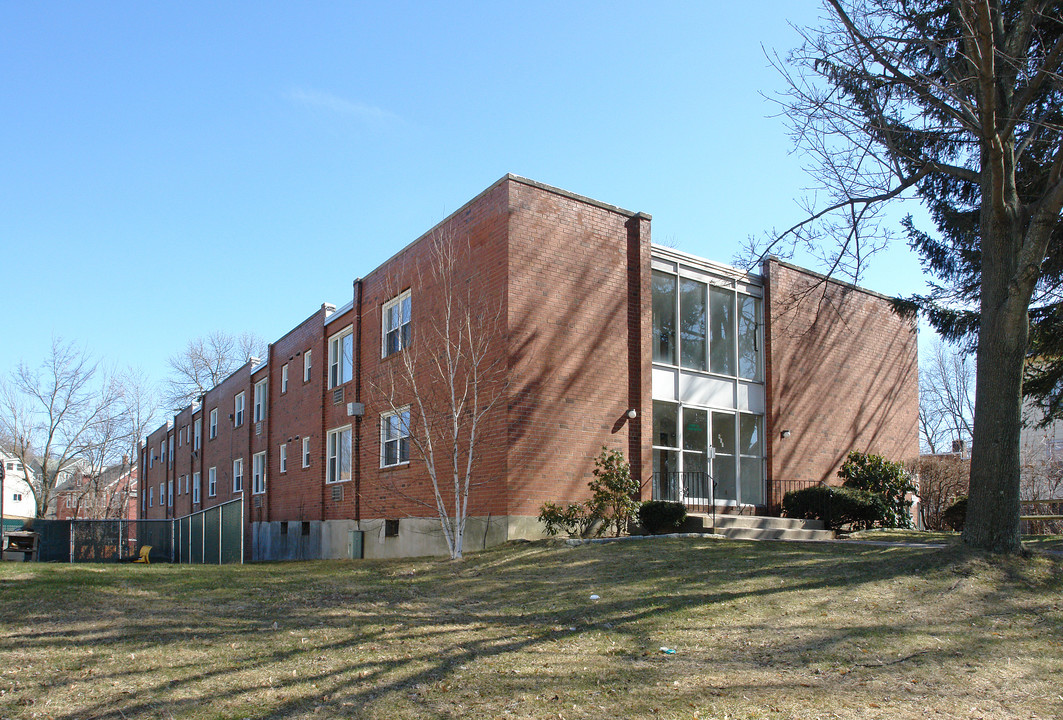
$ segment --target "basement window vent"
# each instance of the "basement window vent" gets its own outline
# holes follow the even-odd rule
[[[399,534],[399,519],[385,519],[385,537],[397,537]]]
[[[342,404],[344,400],[344,387],[340,387],[335,389],[333,393],[333,404],[335,405]]]
[[[254,497],[254,507],[257,508],[261,508],[262,506],[262,495],[258,495]]]
[[[342,501],[344,497],[343,486],[341,485],[336,485],[332,487],[332,499],[334,502],[338,502]]]
[[[303,521],[301,524],[301,534],[304,536],[310,536],[310,527],[311,523],[308,521]]]

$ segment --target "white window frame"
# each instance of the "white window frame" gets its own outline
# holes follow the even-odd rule
[[[234,397],[234,427],[239,427],[243,424],[245,405],[245,393],[242,391]]]
[[[23,499],[23,494],[18,492],[14,492],[12,497],[14,502],[21,502]]]
[[[253,454],[252,471],[252,494],[261,494],[265,492],[266,486],[266,452],[261,452]]]
[[[209,427],[208,438],[212,440],[217,437],[218,419],[218,408],[214,408],[210,411],[209,422]]]
[[[201,448],[202,432],[202,418],[198,418],[194,421],[193,442],[193,450],[198,452]]]
[[[171,479],[167,484],[167,490],[168,488],[167,497],[167,507],[173,507],[174,489],[174,483]]]
[[[281,373],[281,394],[288,392],[288,372],[289,367],[288,363],[282,364]]]
[[[167,463],[170,468],[173,464],[174,450],[174,439],[173,435],[170,435],[168,441],[169,449],[168,447],[169,453],[167,457]]]
[[[148,505],[149,509],[154,507],[154,487],[149,487]]]
[[[310,438],[305,436],[302,440],[302,467],[306,468],[310,467]]]
[[[201,497],[201,472],[194,472],[192,476],[192,504],[199,504]]]
[[[326,441],[326,484],[332,484],[346,482],[351,480],[353,463],[352,426],[348,425],[328,431]],[[344,448],[346,451],[346,473],[342,465]]]
[[[279,473],[287,473],[287,443],[281,443],[279,447]]]
[[[217,468],[215,466],[208,469],[208,497],[215,497],[217,493]]]
[[[164,507],[165,491],[166,485],[165,480],[164,482],[160,482],[159,487],[159,495],[160,507]]]
[[[234,494],[242,492],[243,466],[243,461],[242,457],[233,460],[233,479],[232,490]]]
[[[260,422],[265,419],[267,395],[266,392],[267,378],[255,383],[253,390],[254,405],[253,408],[253,419],[255,423]]]
[[[329,338],[329,388],[336,387],[350,382],[353,378],[353,325],[349,325]],[[349,339],[350,345],[350,354],[344,353],[344,341]]]
[[[391,411],[382,413],[380,417],[380,468],[395,467],[409,464],[409,449],[410,405]],[[400,431],[404,429],[406,433],[390,439],[386,437],[391,418],[400,417],[399,427]],[[397,450],[396,454],[397,460],[391,463],[387,462],[387,452],[389,444],[395,444]],[[403,440],[405,442],[406,458],[402,459]]]
[[[304,352],[303,361],[303,382],[305,383],[311,381],[312,371],[312,350],[309,349]]]
[[[401,351],[412,344],[412,300],[411,289],[407,290],[385,303],[382,308],[381,325],[381,357],[383,358]],[[399,323],[397,327],[390,326],[391,309],[397,306],[400,308],[399,315]],[[401,319],[401,307],[404,302],[410,302],[410,318],[404,323]],[[388,335],[392,332],[397,332],[397,347],[389,353],[388,346]],[[408,340],[403,344],[403,326],[411,326],[406,335]]]

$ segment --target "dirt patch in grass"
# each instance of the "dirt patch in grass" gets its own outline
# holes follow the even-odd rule
[[[431,560],[290,563],[221,567],[0,565],[0,718],[437,718],[441,717],[592,718],[610,717],[736,718],[1045,718],[1063,715],[1059,678],[1063,669],[1063,574],[1058,558],[996,559],[953,546],[942,550],[834,544],[751,543],[687,539],[566,547],[553,543],[516,544],[473,555],[460,563]]]

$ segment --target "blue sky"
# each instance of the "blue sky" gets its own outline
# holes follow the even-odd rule
[[[0,371],[42,359],[53,334],[77,342],[112,363],[137,367],[158,381],[166,374],[166,360],[194,337],[214,330],[253,331],[273,341],[325,302],[346,303],[353,278],[364,274],[509,171],[652,216],[654,240],[727,263],[748,235],[790,225],[802,216],[798,201],[808,183],[775,106],[764,98],[782,86],[764,52],[784,52],[798,41],[788,22],[815,23],[815,3],[759,2],[755,14],[739,3],[400,3],[134,3],[0,3],[0,255],[5,263]],[[885,294],[906,294],[924,287],[916,257],[900,244],[878,259],[862,284]]]

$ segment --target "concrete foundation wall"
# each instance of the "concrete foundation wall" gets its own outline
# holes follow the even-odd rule
[[[286,532],[279,521],[252,523],[252,562],[272,561],[326,559],[373,559],[449,555],[447,545],[438,520],[430,518],[399,518],[398,536],[386,536],[385,520],[381,518],[360,521],[346,520],[309,521],[305,532],[303,522],[288,522]],[[467,520],[463,552],[473,552],[514,539],[537,539],[545,536],[541,524],[535,517],[515,516],[471,517]]]

